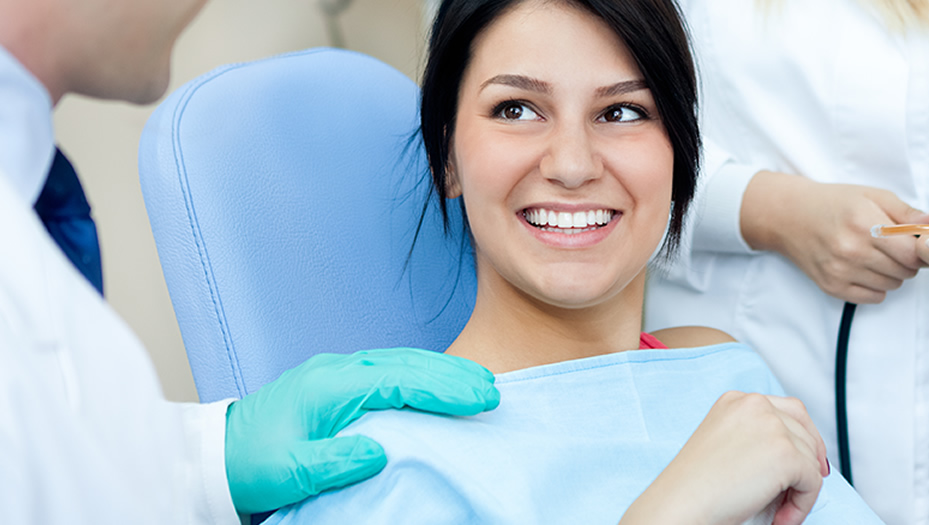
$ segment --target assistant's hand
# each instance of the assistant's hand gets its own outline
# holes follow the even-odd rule
[[[772,505],[777,505],[773,525],[799,525],[813,507],[822,484],[822,479],[829,471],[824,443],[802,404],[797,399],[729,391],[721,397],[673,461],[632,505],[620,523],[624,525],[643,523],[684,524],[698,523],[711,525],[740,524]]]
[[[386,464],[384,452],[376,442],[363,436],[331,437],[370,410],[408,407],[429,412],[466,416],[495,408],[499,403],[499,393],[493,385],[494,377],[488,370],[466,359],[418,349],[399,348],[365,351],[349,355],[322,354],[315,356],[244,398],[231,404],[226,416],[226,470],[233,501],[239,513],[253,513],[275,509],[331,488],[341,487],[367,478],[379,472]]]
[[[923,267],[929,267],[929,235],[924,234],[916,239],[916,250],[917,254],[922,262]]]
[[[919,257],[912,237],[872,238],[870,228],[876,224],[929,223],[929,215],[912,208],[888,191],[866,186],[820,183],[795,175],[763,171],[755,175],[744,194],[740,217],[743,237],[753,249],[777,251],[787,257],[825,292],[834,297],[857,304],[883,302],[887,291],[899,288],[905,280],[912,278],[928,263]]]

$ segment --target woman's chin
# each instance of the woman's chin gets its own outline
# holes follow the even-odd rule
[[[605,306],[613,306],[628,300],[641,301],[641,297],[626,297],[630,294],[636,295],[639,286],[630,286],[637,278],[638,274],[626,275],[614,275],[610,278],[596,278],[589,268],[584,271],[574,273],[573,275],[562,273],[559,279],[548,279],[543,283],[539,283],[529,295],[536,301],[545,305],[562,310],[581,310]]]
[[[598,306],[608,302],[616,293],[610,293],[606,290],[595,290],[587,289],[583,290],[575,289],[567,289],[559,290],[547,289],[544,294],[534,294],[537,301],[550,307],[563,310],[581,310]]]

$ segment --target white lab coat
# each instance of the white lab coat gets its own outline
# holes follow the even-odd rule
[[[224,473],[225,402],[203,405],[165,402],[151,362],[137,338],[61,253],[32,210],[54,152],[49,95],[41,84],[0,46],[0,510],[3,523],[42,524],[122,524],[126,523],[179,524],[238,524]]]
[[[751,176],[761,168],[800,174],[820,182],[870,185],[890,190],[911,206],[929,211],[929,35],[924,32],[905,35],[887,30],[880,17],[853,0],[782,0],[764,14],[753,0],[683,0],[683,9],[694,38],[701,79],[702,122],[708,145],[700,188],[680,259],[664,274],[654,273],[647,290],[646,330],[695,323],[719,328],[758,349],[790,394],[802,398],[826,441],[832,463],[837,464],[833,379],[836,339],[843,303],[822,293],[813,282],[779,254],[752,252],[740,235],[739,216],[742,195]],[[924,270],[880,304],[859,306],[851,332],[848,372],[848,412],[854,484],[864,498],[889,525],[929,524],[929,271]]]

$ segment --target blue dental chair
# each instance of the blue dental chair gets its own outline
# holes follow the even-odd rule
[[[139,168],[143,192],[158,251],[201,402],[246,395],[318,352],[350,353],[361,349],[407,346],[443,351],[462,329],[472,310],[476,287],[471,250],[462,233],[459,206],[449,206],[453,223],[446,236],[434,197],[419,223],[429,193],[428,168],[418,135],[418,87],[399,72],[374,59],[344,50],[312,49],[243,64],[227,65],[188,83],[165,100],[148,121],[140,143]]]

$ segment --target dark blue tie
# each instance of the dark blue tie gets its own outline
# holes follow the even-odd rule
[[[51,236],[74,265],[102,295],[103,287],[101,259],[96,228],[90,213],[90,208],[77,175],[68,159],[56,148],[55,157],[44,187],[35,204],[34,208]]]

